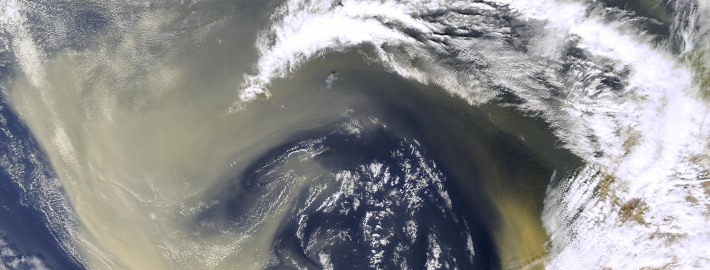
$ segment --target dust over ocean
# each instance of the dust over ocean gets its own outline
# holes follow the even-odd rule
[[[188,0],[104,1],[4,0],[0,6],[0,269],[704,269],[710,267],[710,165],[708,109],[710,82],[710,3],[703,0],[506,0],[475,1],[417,0],[288,0],[270,1]]]

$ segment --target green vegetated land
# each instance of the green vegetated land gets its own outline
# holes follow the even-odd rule
[[[708,53],[708,48],[698,48],[689,53],[685,55],[684,60],[689,64],[692,69],[693,75],[693,79],[701,88],[702,92],[702,97],[705,99],[710,99],[710,56]]]

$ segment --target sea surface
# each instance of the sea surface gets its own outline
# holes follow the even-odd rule
[[[290,0],[268,1],[224,0],[3,0],[0,9],[0,269],[705,269],[710,268],[710,119],[710,2],[703,0]]]

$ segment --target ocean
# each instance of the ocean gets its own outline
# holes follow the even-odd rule
[[[710,4],[701,0],[605,0],[601,1],[511,0],[473,1],[433,0],[301,0],[255,1],[199,0],[93,1],[7,0],[0,3],[0,168],[0,269],[704,269],[710,265],[710,168],[708,111]]]

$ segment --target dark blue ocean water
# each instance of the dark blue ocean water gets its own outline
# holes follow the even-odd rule
[[[323,174],[306,184],[283,220],[272,243],[271,268],[289,269],[297,265],[318,268],[325,253],[335,269],[363,269],[373,266],[371,250],[381,250],[383,259],[378,265],[387,268],[400,268],[403,261],[416,270],[429,262],[434,241],[442,249],[441,262],[464,269],[500,269],[502,264],[493,238],[500,219],[486,189],[507,189],[529,197],[538,217],[549,178],[555,170],[573,170],[580,160],[559,147],[542,119],[523,115],[503,106],[516,103],[503,96],[494,103],[474,108],[458,98],[439,94],[442,90],[414,84],[387,72],[340,70],[348,61],[329,56],[338,65],[323,68],[325,77],[331,69],[338,70],[340,86],[366,92],[373,96],[371,104],[352,106],[353,113],[336,123],[295,134],[286,141],[268,150],[241,175],[225,175],[231,180],[215,198],[222,202],[200,216],[194,222],[195,230],[205,231],[200,222],[219,222],[226,228],[250,219],[259,197],[275,190],[292,187],[285,177],[275,178],[267,172],[284,173],[298,161],[278,158],[301,151],[314,151],[308,143],[313,142],[324,149],[313,157],[302,156],[323,167]],[[42,150],[27,128],[0,97],[0,131],[0,168],[0,262],[12,269],[33,269],[43,266],[53,269],[84,269],[57,240],[62,232],[54,231],[41,211],[39,182],[44,181],[61,189],[59,182]],[[60,43],[40,43],[49,54],[69,48],[78,51],[91,47],[94,37],[114,26],[110,12],[97,5],[84,5],[66,1],[36,1],[48,11],[31,17],[36,20],[32,34],[40,39],[57,31],[51,21],[58,16],[73,18],[71,30]],[[637,1],[603,1],[609,6],[631,9],[648,18],[637,19],[634,23],[660,37],[667,37],[669,22],[664,20],[664,11],[637,5]],[[441,188],[432,177],[419,176],[421,186],[412,192],[405,181],[384,185],[382,190],[371,190],[385,180],[382,175],[374,175],[368,169],[376,163],[388,168],[390,177],[404,179],[412,174],[406,169],[425,171],[431,169],[441,182]],[[341,172],[349,172],[360,180],[353,188],[355,195],[335,195],[345,190],[330,186],[332,190],[318,191],[322,183],[344,183]],[[387,125],[367,124],[358,135],[342,133],[341,125],[352,120],[365,124],[371,117]],[[413,220],[417,228],[414,242],[405,231],[394,231],[389,228],[406,228]],[[466,251],[467,235],[471,237],[476,255],[471,261]],[[412,194],[425,199],[415,208],[408,207]],[[0,65],[0,79],[8,78],[12,72],[8,66]],[[385,245],[372,240],[390,233]],[[9,56],[0,51],[0,61],[11,61]],[[634,16],[625,13],[609,14],[613,17]],[[441,190],[445,190],[448,197],[441,196]],[[426,89],[417,92],[410,88]],[[449,199],[452,207],[445,207]]]
[[[339,71],[342,77],[339,84],[360,90],[376,96],[371,104],[353,105],[351,113],[330,124],[294,133],[286,141],[266,151],[240,175],[225,175],[232,180],[213,198],[221,202],[195,219],[195,230],[205,234],[211,233],[200,224],[217,222],[227,229],[245,224],[259,214],[259,197],[272,198],[270,193],[294,187],[284,175],[302,161],[281,158],[295,153],[315,151],[318,155],[301,157],[323,166],[320,175],[303,189],[281,224],[272,244],[271,268],[290,269],[296,265],[318,268],[322,263],[318,257],[327,253],[335,269],[361,269],[373,267],[371,250],[382,251],[382,262],[376,265],[386,268],[402,268],[402,262],[413,268],[423,267],[431,259],[432,250],[441,249],[438,262],[463,269],[497,269],[502,266],[493,237],[499,219],[487,191],[493,184],[525,190],[531,201],[541,202],[549,177],[556,168],[550,164],[565,165],[564,159],[574,160],[570,153],[551,146],[556,142],[539,121],[519,115],[513,110],[471,107],[457,98],[439,94],[439,89],[412,90],[424,87],[389,74],[359,69]],[[9,109],[2,109],[0,113],[6,119],[0,139],[5,153],[13,153],[12,168],[3,168],[0,227],[15,256],[3,256],[4,264],[21,269],[32,269],[29,258],[37,257],[48,267],[56,269],[82,269],[60,246],[37,206],[37,194],[21,189],[17,180],[10,177],[9,170],[21,178],[57,180],[41,150],[27,129]],[[344,181],[335,176],[340,172],[349,172],[358,177],[350,195],[342,197],[336,202],[328,201],[344,190],[332,187]],[[530,128],[520,131],[540,147],[554,153],[535,152],[516,135],[504,131],[506,126],[523,124]],[[383,174],[373,175],[368,167],[376,162],[388,170],[391,180],[385,186]],[[471,259],[467,249],[467,236],[472,240],[475,256]],[[387,235],[385,244],[375,244],[375,235]],[[359,127],[357,133],[348,133],[344,126],[353,124]],[[400,229],[413,225],[417,227],[413,236]],[[411,208],[412,196],[422,199],[420,204]],[[324,191],[316,191],[324,182],[331,186]],[[324,204],[333,204],[332,209],[323,209]],[[379,184],[380,190],[371,190]]]
[[[51,171],[47,159],[27,128],[12,111],[5,107],[0,110],[0,131],[0,155],[2,155],[2,163],[0,177],[0,239],[6,243],[0,246],[0,261],[11,269],[36,269],[38,261],[46,267],[53,269],[85,269],[62,249],[55,236],[46,222],[47,218],[38,208],[37,196],[32,189],[38,188],[30,181],[25,181],[21,179],[47,179],[44,181],[57,181],[55,174]],[[29,184],[23,188],[20,184]],[[12,176],[19,177],[20,181]],[[4,103],[0,97],[0,103]]]

